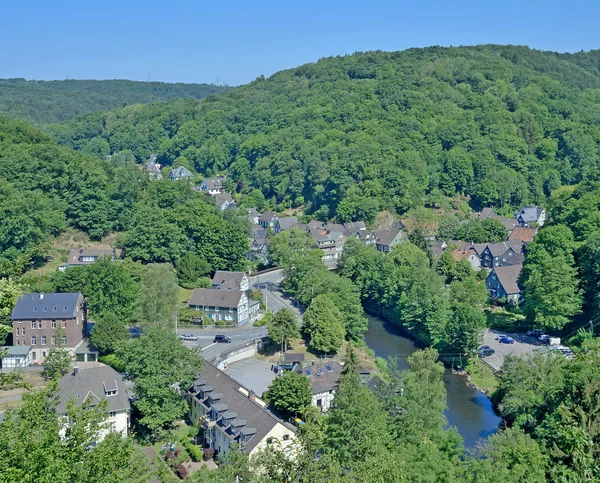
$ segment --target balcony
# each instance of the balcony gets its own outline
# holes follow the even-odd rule
[[[205,416],[201,418],[201,427],[205,430],[211,429],[215,426],[216,422],[207,416]]]

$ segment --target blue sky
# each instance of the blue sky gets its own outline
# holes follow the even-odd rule
[[[527,45],[538,49],[570,52],[600,48],[597,21],[600,15],[600,2],[591,0],[549,0],[409,1],[267,0],[263,1],[141,0],[102,1],[88,0],[71,1],[53,0],[36,1],[20,0],[3,3],[0,13],[0,78],[23,77],[27,79],[109,79],[113,78],[173,82],[226,82],[231,85],[244,84],[263,74],[267,76],[281,69],[290,68],[328,56],[371,50],[396,50],[434,45],[467,45],[490,43]]]

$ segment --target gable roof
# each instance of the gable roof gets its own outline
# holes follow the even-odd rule
[[[269,411],[262,401],[257,397],[261,404],[248,398],[250,391],[209,362],[205,361],[201,372],[189,390],[197,399],[202,400],[199,391],[208,386],[212,387],[212,393],[220,393],[219,403],[228,405],[227,411],[236,416],[233,422],[238,428],[243,428],[248,435],[254,433],[243,448],[244,452],[249,453],[266,437],[277,424],[283,424],[291,433],[295,432],[295,428],[281,420]]]
[[[516,265],[507,266],[499,267],[495,267],[490,274],[495,273],[499,281],[507,294],[517,294],[522,293],[518,285],[518,281],[522,268],[521,264]]]
[[[512,248],[515,253],[520,254],[522,253],[522,242],[519,240],[511,240],[513,241],[508,241],[490,244],[487,245],[493,257],[499,257],[507,251]]]
[[[276,214],[270,211],[266,211],[258,217],[259,221],[268,222],[275,220],[279,219],[278,218]]]
[[[170,176],[175,178],[190,177],[192,176],[192,174],[188,169],[183,166],[180,166],[176,168],[172,168],[170,171]]]
[[[293,216],[294,217],[283,217],[278,219],[277,223],[278,223],[281,230],[285,230],[290,229],[298,225],[298,221],[297,217]]]
[[[233,281],[239,290],[242,282],[247,273],[243,272],[217,271],[216,271],[212,279],[212,285],[217,286],[229,282]]]
[[[76,314],[79,301],[83,298],[81,293],[37,293],[33,294],[24,294],[17,302],[12,314],[12,320],[25,319],[59,319],[74,318]]]
[[[215,194],[214,197],[216,205],[219,207],[223,206],[225,203],[232,204],[234,203],[233,199],[230,193],[226,192],[220,192],[222,193]]]
[[[79,257],[95,257],[99,258],[105,256],[113,256],[113,250],[89,249],[72,249],[69,253],[67,259],[67,264],[83,264],[94,263],[92,262],[83,262],[79,261]]]
[[[332,361],[323,363],[310,365],[303,368],[298,368],[296,372],[304,374],[308,378],[311,388],[312,394],[318,394],[330,391],[336,389],[339,383],[343,366],[337,362]]]
[[[501,222],[507,231],[511,231],[517,225],[516,220],[507,218],[502,216],[495,213],[493,207],[483,208],[480,213],[477,213],[478,219],[482,221],[489,218],[496,219]]]
[[[457,248],[452,251],[453,259],[457,262],[463,259],[463,258],[467,258],[467,259],[471,256],[476,256],[479,260],[479,257],[475,250],[471,248],[467,249],[461,248]]]
[[[86,400],[92,400],[96,403],[105,398],[108,402],[108,411],[121,411],[130,409],[130,405],[126,387],[122,378],[115,370],[108,366],[97,367],[74,370],[62,377],[59,382],[59,390],[58,394],[59,402],[57,409],[58,414],[65,414],[67,404],[73,396],[78,403],[81,404]],[[106,396],[106,390],[112,390],[117,389],[117,395]]]
[[[195,288],[189,301],[189,306],[212,306],[232,308],[237,308],[244,293],[238,290],[233,290],[205,289]]]
[[[524,243],[528,243],[532,241],[537,232],[537,228],[523,227],[518,226],[514,228],[509,237],[508,240],[509,241],[517,240]]]
[[[520,217],[524,223],[533,223],[538,221],[544,209],[538,206],[524,206],[518,214],[516,218]]]
[[[393,242],[400,234],[401,230],[397,228],[393,228],[388,230],[380,230],[374,231],[375,238],[376,240],[376,244],[387,246],[390,246]]]
[[[222,184],[225,179],[226,178],[222,176],[218,176],[214,178],[208,178],[203,181],[203,186],[206,186],[206,189],[210,191],[211,190],[218,190],[222,188]]]

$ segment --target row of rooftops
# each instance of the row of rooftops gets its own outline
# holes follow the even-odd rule
[[[75,318],[79,309],[83,303],[83,295],[80,293],[31,293],[22,295],[18,300],[12,312],[12,320],[23,320],[66,319]]]
[[[208,419],[213,421],[229,439],[238,444],[245,452],[250,453],[270,432],[277,424],[281,424],[293,433],[296,429],[270,412],[265,402],[211,363],[205,362],[201,372],[189,389],[190,394],[209,414]]]

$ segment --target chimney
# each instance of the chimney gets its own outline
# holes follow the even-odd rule
[[[76,376],[77,375],[79,371],[79,367],[77,366],[75,366],[73,370],[73,376]]]
[[[257,400],[256,399],[256,395],[255,392],[251,390],[248,395],[248,398],[253,401]]]

